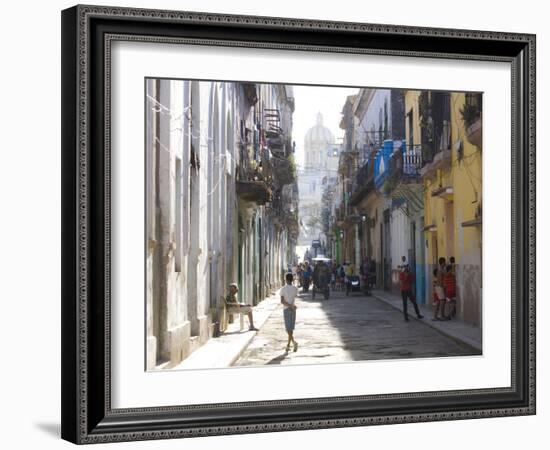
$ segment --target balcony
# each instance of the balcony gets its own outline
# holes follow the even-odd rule
[[[421,169],[420,174],[423,177],[428,177],[434,174],[436,170],[450,168],[451,164],[451,148],[443,150],[436,153],[432,161]]]
[[[295,183],[297,179],[296,172],[296,167],[293,155],[286,157],[282,156],[272,155],[269,159],[269,163],[271,168],[271,172],[273,175],[273,179],[275,183],[281,186],[289,185]]]
[[[422,148],[419,146],[408,146],[403,145],[403,150],[394,152],[390,160],[390,173],[382,189],[385,195],[390,195],[393,201],[407,202],[404,209],[408,215],[410,213],[414,214],[423,209],[423,188],[420,175],[423,164],[423,159]]]
[[[423,165],[423,158],[421,146],[415,146],[405,147],[403,152],[400,153],[402,161],[402,173],[405,178],[416,180],[420,176],[420,172]]]
[[[481,118],[478,118],[466,128],[466,137],[469,142],[481,150],[482,144],[482,123]]]
[[[351,194],[349,202],[349,206],[357,206],[363,198],[369,195],[370,192],[374,191],[374,166],[372,160],[368,160],[359,170],[356,175],[351,187]]]
[[[405,181],[417,182],[420,176],[420,172],[423,165],[423,156],[420,146],[415,146],[407,147],[403,144],[402,149],[394,152],[389,159],[389,163],[390,167],[388,176],[398,181]]]
[[[460,110],[460,113],[466,129],[466,139],[473,145],[481,150],[482,146],[482,95],[479,93],[465,93],[465,102],[463,106]]]
[[[474,217],[473,219],[462,222],[461,226],[464,227],[481,227],[482,225],[482,208],[481,204],[478,204],[475,211]]]
[[[271,129],[266,131],[266,145],[274,154],[278,154],[282,156],[286,156],[285,153],[285,141],[283,132],[279,129]]]
[[[445,168],[450,166],[451,142],[451,100],[449,92],[441,92],[423,91],[419,98],[419,109],[421,121],[421,150],[424,166],[421,172],[421,176],[431,176],[438,169]]]
[[[271,189],[267,183],[263,181],[252,180],[248,181],[236,181],[236,191],[237,195],[241,200],[259,205],[264,205],[272,200],[272,193]]]

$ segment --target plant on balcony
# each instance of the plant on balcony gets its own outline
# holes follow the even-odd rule
[[[481,149],[482,140],[481,137],[481,108],[477,102],[471,102],[473,103],[466,102],[462,108],[460,109],[460,113],[463,121],[466,128],[466,139],[472,144]]]
[[[466,104],[460,109],[460,113],[463,121],[466,127],[469,127],[480,118],[481,114],[480,108],[474,104]]]
[[[285,185],[292,184],[296,179],[295,171],[292,170],[291,163],[289,159],[281,157],[273,157],[271,160],[277,183],[280,185]]]

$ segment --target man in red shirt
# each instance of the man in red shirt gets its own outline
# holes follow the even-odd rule
[[[412,290],[413,278],[410,268],[408,264],[403,266],[403,271],[399,273],[400,288],[403,301],[403,309],[405,321],[409,321],[407,309],[407,299],[409,299],[413,304],[418,319],[424,318],[420,313],[415,297]]]

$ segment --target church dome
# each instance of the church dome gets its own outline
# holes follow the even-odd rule
[[[317,115],[317,121],[316,125],[308,130],[305,136],[305,143],[307,148],[309,143],[334,143],[334,137],[332,133],[329,128],[323,126],[323,118],[320,112]]]

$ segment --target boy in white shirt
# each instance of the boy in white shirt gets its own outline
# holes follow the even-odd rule
[[[293,277],[292,273],[287,273],[285,277],[287,284],[280,290],[281,302],[284,306],[283,314],[285,326],[288,336],[288,340],[286,348],[286,352],[290,351],[290,345],[293,344],[294,351],[296,352],[298,348],[298,343],[294,340],[293,335],[296,317],[296,309],[295,300],[298,294],[298,288],[292,284],[293,282]]]

